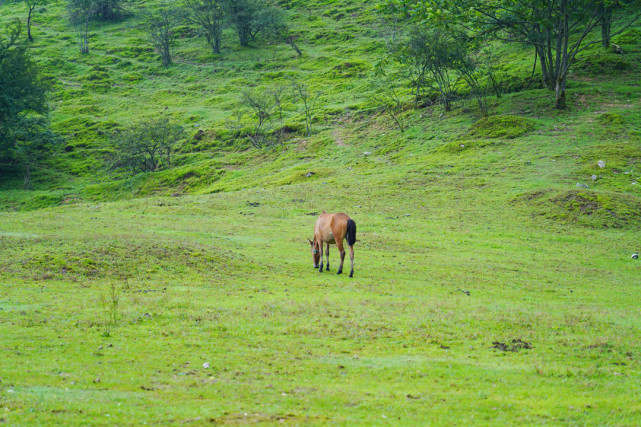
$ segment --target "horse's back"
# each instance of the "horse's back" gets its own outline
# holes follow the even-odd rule
[[[348,223],[351,219],[346,213],[323,213],[317,219],[315,227],[315,234],[321,237],[322,240],[328,243],[334,243],[339,240],[341,241],[346,237]]]

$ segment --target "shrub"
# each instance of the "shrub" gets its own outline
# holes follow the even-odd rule
[[[480,138],[505,138],[510,139],[518,137],[534,129],[534,123],[530,120],[524,117],[509,115],[499,115],[484,118],[478,121],[471,126],[468,132],[469,136]]]
[[[597,121],[601,124],[606,125],[617,125],[624,124],[625,122],[624,118],[619,114],[613,113],[606,113],[597,117]]]
[[[574,66],[575,70],[584,72],[590,74],[610,74],[619,71],[627,71],[634,70],[638,66],[630,59],[624,55],[600,51],[596,51],[590,53],[590,54],[577,60]]]

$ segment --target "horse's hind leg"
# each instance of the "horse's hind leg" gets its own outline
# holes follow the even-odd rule
[[[326,270],[329,271],[330,269],[330,260],[329,255],[330,245],[328,242],[326,250],[326,259],[327,257],[326,266]]]
[[[340,254],[340,263],[339,268],[337,272],[337,274],[341,274],[342,272],[344,259],[345,257],[345,252],[342,241],[337,241],[336,244]]]
[[[349,276],[350,278],[353,277],[354,269],[354,252],[353,247],[351,244],[349,247],[350,255],[351,267],[351,271]]]

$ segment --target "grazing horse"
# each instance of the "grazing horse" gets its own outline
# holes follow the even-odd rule
[[[323,272],[323,243],[327,244],[326,252],[327,262],[326,270],[329,271],[329,245],[335,243],[340,253],[340,265],[337,274],[341,274],[345,255],[345,251],[343,247],[343,241],[346,237],[349,248],[351,264],[351,271],[349,277],[353,277],[354,269],[354,253],[353,246],[356,241],[356,224],[349,216],[343,213],[323,213],[318,218],[315,224],[313,241],[308,239],[310,244],[314,263],[314,268],[319,268],[319,272]]]

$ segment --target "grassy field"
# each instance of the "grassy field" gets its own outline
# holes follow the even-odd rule
[[[147,198],[112,203],[84,204],[0,215],[1,262],[1,419],[11,424],[55,422],[73,424],[216,423],[463,424],[589,424],[634,425],[641,421],[639,283],[640,263],[629,257],[639,246],[637,225],[609,229],[590,223],[592,216],[551,202],[545,210],[558,216],[539,215],[528,192],[560,171],[575,158],[549,157],[525,150],[531,138],[482,144],[453,154],[441,144],[408,145],[402,155],[363,155],[358,145],[328,145],[302,168],[295,160],[270,173],[274,181],[284,174],[300,176],[299,182],[197,196]],[[335,275],[338,253],[331,253],[331,273],[314,272],[307,241],[318,211],[347,211],[358,223],[355,278]],[[555,182],[560,195],[575,194],[574,183]],[[552,150],[555,142],[542,139],[535,149]],[[325,176],[303,176],[325,166]]]
[[[177,65],[164,71],[141,37],[139,15],[95,29],[89,56],[79,56],[60,4],[36,18],[34,51],[54,82],[52,123],[66,138],[66,148],[34,175],[34,190],[22,190],[19,179],[1,182],[0,201],[0,421],[9,425],[273,424],[348,425],[641,425],[641,283],[641,262],[630,257],[641,250],[641,168],[641,119],[638,41],[624,44],[626,69],[615,72],[589,55],[572,72],[566,112],[552,111],[552,93],[536,88],[490,100],[492,117],[482,120],[472,103],[458,102],[448,115],[438,106],[403,113],[407,130],[401,133],[390,119],[367,106],[369,69],[380,52],[372,10],[353,11],[347,2],[320,2],[309,12],[304,1],[287,2],[302,37],[303,61],[297,61],[288,47],[240,49],[227,42],[223,58],[210,57],[201,39],[181,38]],[[325,91],[311,138],[296,135],[272,149],[256,149],[224,138],[224,120],[236,106],[239,86],[265,87],[284,81],[290,73]],[[173,169],[117,180],[102,169],[109,146],[106,130],[155,113],[167,102],[181,124],[206,131],[205,140],[186,140]],[[337,275],[338,253],[332,249],[330,273],[314,271],[308,242],[318,213],[346,211],[358,223],[354,279]],[[515,76],[527,79],[531,62],[523,49],[503,47]],[[291,108],[287,121],[300,128],[302,118]]]

